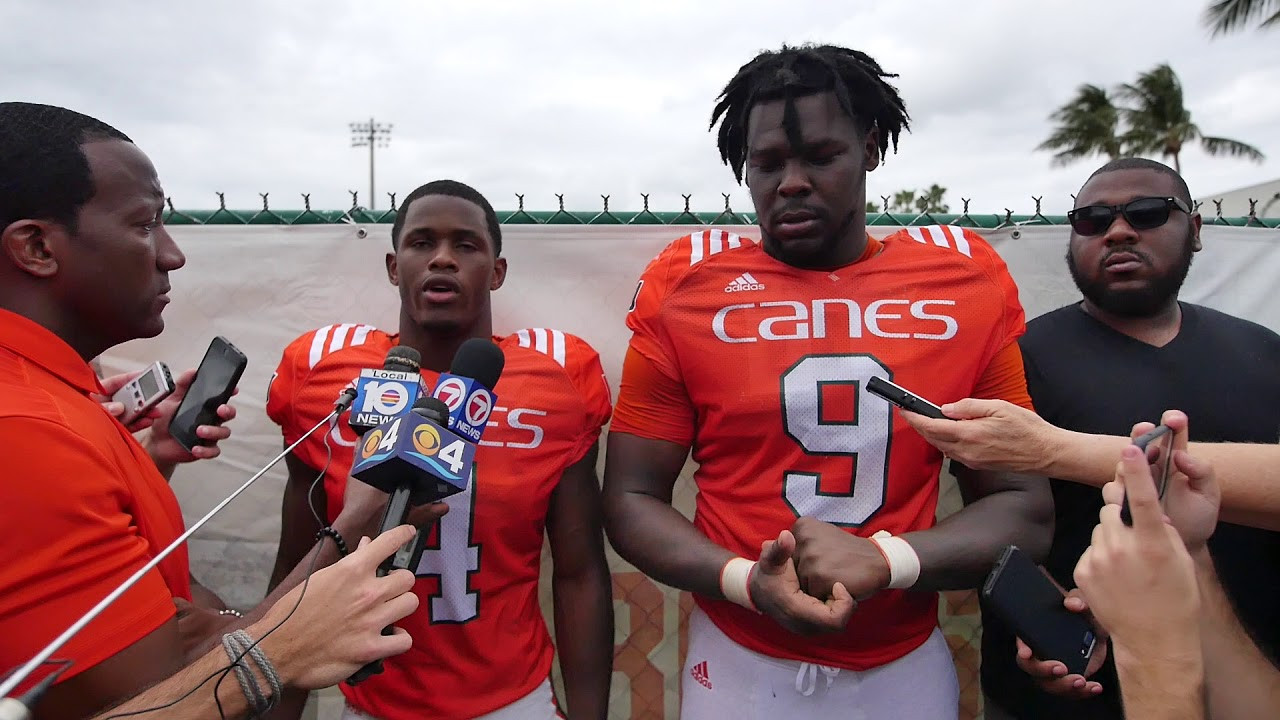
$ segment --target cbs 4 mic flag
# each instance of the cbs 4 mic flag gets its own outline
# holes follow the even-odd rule
[[[475,445],[447,430],[415,412],[406,412],[368,431],[357,448],[350,475],[389,494],[409,479],[413,485],[410,500],[413,504],[429,503],[466,490],[474,467]]]
[[[356,396],[351,407],[348,423],[351,428],[362,434],[397,417],[410,409],[423,390],[420,373],[367,368],[362,370],[356,381]]]
[[[448,421],[448,429],[468,439],[473,443],[478,443],[497,400],[497,396],[476,380],[465,377],[442,372],[432,396],[443,401],[449,410]]]

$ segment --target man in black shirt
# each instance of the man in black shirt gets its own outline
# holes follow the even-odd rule
[[[1084,300],[1032,320],[1021,342],[1030,392],[1038,413],[1053,425],[1078,432],[1127,436],[1135,421],[1158,421],[1164,409],[1179,408],[1192,418],[1197,441],[1275,443],[1280,439],[1280,336],[1256,324],[1176,299],[1199,244],[1200,216],[1190,212],[1191,198],[1184,180],[1169,167],[1148,159],[1113,160],[1093,174],[1076,199],[1067,264]],[[1079,689],[1077,698],[1049,695],[1016,666],[1014,636],[988,611],[984,615],[982,678],[989,718],[1123,718],[1114,668],[1109,660],[1091,679],[1102,686]],[[1280,639],[1280,534],[1221,522],[1208,544],[1222,581],[1242,620],[1267,656],[1276,659]],[[1056,534],[1045,566],[1063,587],[1073,587],[1072,571],[1090,541],[1103,502],[1099,489],[1054,479]]]

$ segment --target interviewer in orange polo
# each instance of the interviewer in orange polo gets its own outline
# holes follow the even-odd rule
[[[160,220],[165,198],[152,162],[125,135],[98,120],[59,107],[0,102],[0,454],[4,484],[0,500],[0,676],[23,664],[184,531],[182,514],[160,468],[195,459],[167,435],[168,416],[157,417],[145,449],[101,402],[105,391],[88,362],[116,344],[161,333],[170,274],[186,261]],[[170,677],[148,693],[174,700],[227,658],[204,653],[223,631],[216,614],[201,611],[215,623],[193,624],[205,637],[189,638],[193,623],[179,623],[175,604],[193,598],[186,549],[179,548],[53,656],[72,662],[36,709],[36,718],[81,719]],[[348,540],[318,545],[316,568],[324,568],[352,548],[351,557],[317,573],[308,601],[298,606],[298,623],[285,625],[261,647],[276,649],[284,687],[303,691],[335,682],[370,660],[402,652],[410,643],[402,631],[384,638],[381,628],[413,611],[412,575],[377,577],[371,569],[394,548],[387,541],[355,550],[363,534],[374,535],[387,496],[365,486],[351,513],[334,521],[333,533]],[[307,574],[306,564],[244,620],[225,619],[253,632],[263,618],[280,617],[301,598],[293,589]],[[216,717],[212,683],[164,717]],[[198,434],[213,441],[227,437],[225,428],[203,427]],[[241,689],[234,682],[221,684],[219,702]],[[244,712],[246,697],[230,698]]]

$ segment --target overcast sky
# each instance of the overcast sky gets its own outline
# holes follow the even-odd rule
[[[607,193],[614,209],[639,209],[641,192],[650,192],[652,210],[680,209],[682,193],[693,193],[693,209],[719,210],[728,191],[735,209],[750,210],[749,197],[719,160],[708,122],[714,99],[728,79],[759,50],[812,40],[865,49],[899,80],[914,128],[869,182],[869,196],[939,182],[955,210],[969,196],[974,211],[1032,210],[1031,195],[1043,195],[1046,212],[1062,212],[1098,159],[1058,169],[1036,147],[1050,131],[1048,115],[1086,81],[1110,87],[1166,61],[1180,75],[1193,120],[1206,132],[1251,142],[1269,156],[1264,164],[1209,157],[1195,148],[1183,153],[1183,170],[1196,197],[1280,178],[1280,31],[1251,30],[1212,40],[1199,20],[1207,0],[1132,2],[1109,0],[909,0],[837,3],[814,0],[648,1],[643,3],[330,0],[248,2],[5,0],[0,9],[6,40],[0,47],[0,97],[64,105],[99,118],[129,134],[155,161],[167,192],[183,210],[216,207],[215,191],[225,191],[231,208],[260,207],[259,192],[270,192],[272,208],[297,208],[308,191],[315,209],[348,208],[352,189],[368,204],[368,150],[351,148],[348,123],[371,117],[394,125],[390,146],[378,152],[378,207],[387,208],[387,190],[403,195],[422,182],[447,176],[474,184],[501,210],[514,209],[519,191],[532,211],[554,209],[559,191],[570,209],[595,209]]]

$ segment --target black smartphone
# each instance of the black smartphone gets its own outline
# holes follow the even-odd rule
[[[984,584],[981,593],[988,606],[1030,647],[1037,659],[1062,661],[1071,674],[1083,674],[1096,648],[1097,636],[1087,617],[1069,610],[1063,606],[1065,594],[1028,556],[1015,546],[1010,545],[1004,549]]]
[[[1162,503],[1166,492],[1171,466],[1173,432],[1168,426],[1159,425],[1136,439],[1132,443],[1141,449],[1146,456],[1152,477],[1156,485],[1158,496]],[[1121,509],[1121,519],[1128,526],[1132,526],[1132,518],[1126,494]]]
[[[889,381],[874,375],[867,381],[866,390],[903,409],[936,419],[947,419],[938,406],[905,389]]]
[[[217,408],[229,400],[247,365],[247,358],[238,348],[219,335],[211,343],[184,398],[171,421],[169,434],[189,451],[206,442],[194,434],[199,426],[220,424],[221,420],[217,415]]]

